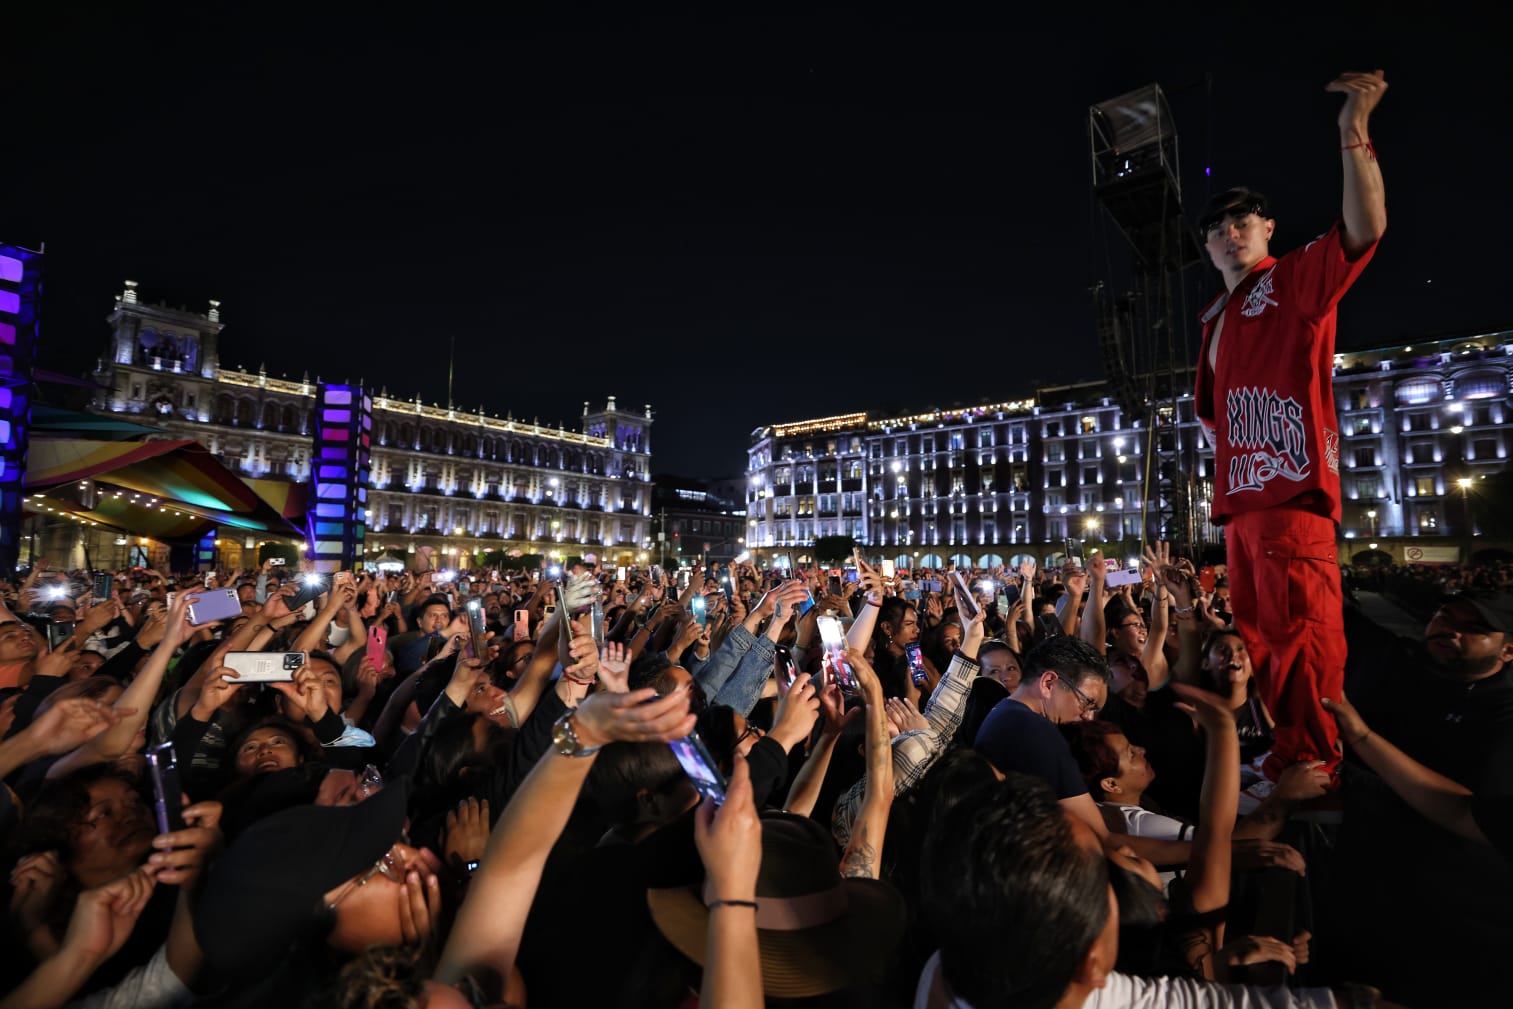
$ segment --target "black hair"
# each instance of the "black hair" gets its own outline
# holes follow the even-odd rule
[[[1100,678],[1107,684],[1108,671],[1105,659],[1090,645],[1081,639],[1057,634],[1039,643],[1025,654],[1022,665],[1022,683],[1037,679],[1047,671],[1056,671],[1076,685],[1087,679]]]
[[[717,763],[721,772],[728,777],[733,772],[733,760],[736,743],[735,720],[735,709],[728,705],[716,704],[707,707],[699,713],[696,722],[696,730]]]
[[[969,748],[974,746],[977,734],[989,713],[1008,696],[1008,689],[994,677],[985,675],[976,677],[969,688],[967,701],[964,707],[962,721],[953,738],[956,746]]]
[[[639,794],[644,791],[654,793],[660,792],[675,784],[685,775],[671,748],[666,743],[652,742],[631,743],[615,742],[605,746],[596,759],[586,784],[586,790],[612,825],[635,823],[640,809]]]
[[[1050,1009],[1061,998],[1109,918],[1107,862],[1102,853],[1077,842],[1066,815],[1047,782],[1011,772],[1003,782],[984,783],[952,805],[936,809],[924,848],[931,854],[921,864],[921,901],[924,918],[940,951],[943,975],[954,992],[980,1009]]]

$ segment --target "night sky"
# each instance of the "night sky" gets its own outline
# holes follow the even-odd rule
[[[1334,118],[1341,98],[1322,91],[1337,71],[1385,68],[1390,86],[1372,126],[1387,182],[1390,225],[1383,247],[1340,311],[1342,348],[1513,326],[1503,295],[1503,255],[1485,246],[1503,216],[1509,155],[1507,61],[1489,22],[1359,15],[1330,21],[1274,19],[1252,4],[1242,14],[1153,21],[1130,6],[1080,7],[1064,23],[980,22],[937,14],[891,17],[826,7],[803,17],[717,20],[701,15],[653,20],[585,12],[479,20],[439,4],[411,5],[406,16],[328,17],[259,5],[242,14],[37,4],[1,16],[6,128],[0,177],[0,240],[48,248],[42,364],[71,374],[87,371],[108,340],[103,320],[125,277],[139,281],[143,299],[195,307],[222,300],[222,364],[368,381],[397,395],[446,398],[448,340],[457,342],[456,403],[576,425],[584,400],[655,405],[654,468],[708,477],[740,471],[750,431],[761,424],[866,409],[945,405],[1025,395],[1037,384],[1100,377],[1087,288],[1128,261],[1121,238],[1091,213],[1086,107],[1152,81],[1167,87],[1180,132],[1189,219],[1208,193],[1243,181],[1269,193],[1279,223],[1274,252],[1311,239],[1339,213],[1340,164]],[[1192,311],[1219,283],[1206,266],[1187,275]]]

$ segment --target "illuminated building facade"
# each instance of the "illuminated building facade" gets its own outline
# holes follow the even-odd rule
[[[1200,540],[1214,544],[1223,534],[1205,518],[1212,495],[1213,452],[1196,419],[1189,393],[1157,427],[1154,456],[1148,417],[1127,417],[1100,382],[1038,390],[1027,399],[901,416],[861,413],[765,426],[753,432],[748,450],[747,543],[769,552],[808,546],[819,536],[846,535],[901,564],[965,557],[981,565],[1022,553],[1055,556],[1067,537],[1130,543],[1160,535],[1161,501],[1143,502],[1140,488],[1192,475],[1195,525]],[[1507,465],[1510,382],[1513,378],[1513,332],[1339,354],[1335,363],[1335,391],[1341,429],[1342,535],[1346,540],[1453,537],[1470,533],[1463,501],[1482,475]]]
[[[366,548],[369,558],[393,558],[427,545],[465,565],[469,556],[498,550],[625,555],[650,547],[652,410],[622,410],[611,396],[603,410],[584,404],[578,430],[468,410],[395,397],[382,388],[372,399],[372,447],[366,515]],[[123,414],[175,436],[197,440],[244,478],[305,483],[311,480],[318,378],[295,380],[221,366],[221,307],[213,300],[205,313],[140,302],[135,283],[128,282],[107,320],[113,329],[109,355],[100,361],[93,377],[101,387],[92,406],[97,412]]]

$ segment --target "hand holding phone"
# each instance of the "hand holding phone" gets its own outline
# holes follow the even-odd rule
[[[839,619],[826,616],[818,618],[817,623],[824,650],[824,667],[826,672],[845,693],[855,693],[861,688],[846,656],[846,640],[844,630]]]
[[[172,742],[149,748],[144,753],[154,793],[154,810],[158,834],[166,834],[184,829],[185,825],[182,815],[183,793]]]

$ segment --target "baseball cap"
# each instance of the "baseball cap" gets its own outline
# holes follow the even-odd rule
[[[1450,594],[1441,598],[1439,607],[1458,602],[1465,602],[1472,606],[1488,627],[1506,634],[1513,634],[1513,592],[1503,591],[1498,592],[1470,591]]]
[[[350,806],[298,806],[275,813],[248,826],[210,868],[194,914],[194,932],[208,964],[234,978],[250,979],[275,967],[294,942],[311,938],[310,930],[317,918],[323,894],[373,865],[398,841],[404,827],[409,789],[407,779],[399,779],[365,800]]]
[[[1229,189],[1210,198],[1206,203],[1198,219],[1198,229],[1201,235],[1229,214],[1236,213],[1252,212],[1263,218],[1271,218],[1269,202],[1264,194],[1244,186]]]

